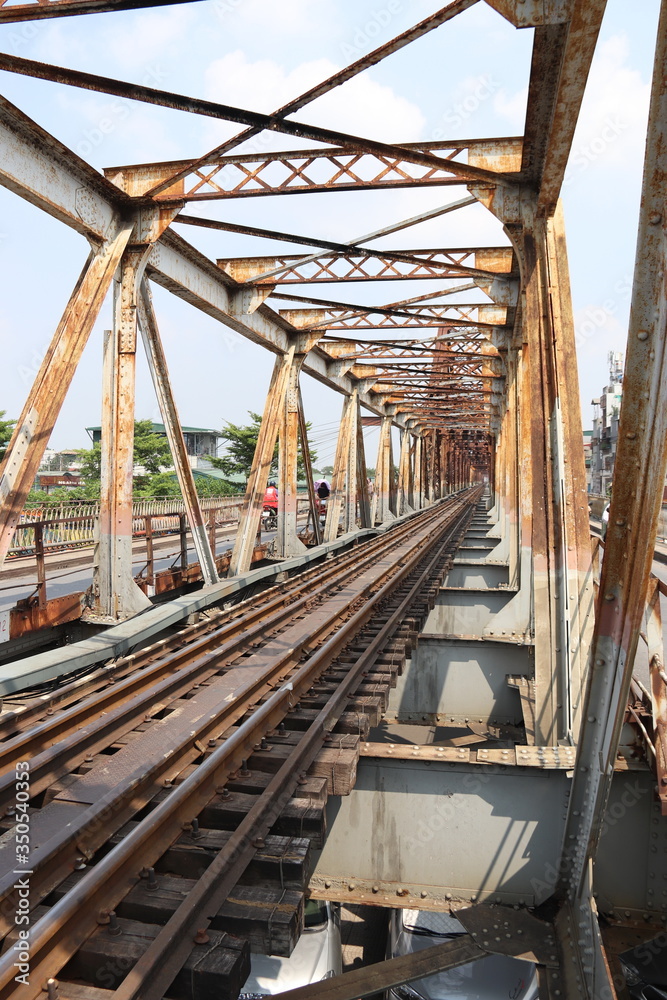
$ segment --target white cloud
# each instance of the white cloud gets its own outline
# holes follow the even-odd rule
[[[415,141],[420,139],[425,120],[418,106],[394,92],[391,87],[380,84],[364,73],[305,107],[298,117],[305,121],[326,128],[388,141]],[[302,63],[289,72],[275,61],[267,59],[251,63],[244,52],[237,50],[212,63],[206,73],[207,96],[213,100],[267,113],[276,109],[340,69],[327,58]]]
[[[572,148],[566,184],[578,174],[593,168],[625,167],[637,161],[637,149],[643,149],[650,94],[650,84],[643,81],[639,71],[630,68],[628,39],[623,33],[611,37],[600,45],[593,63]]]
[[[334,14],[322,3],[315,4],[310,0],[283,0],[279,3],[266,3],[266,0],[215,0],[216,14],[223,22],[227,19],[243,26],[254,35],[257,31],[287,33],[291,34],[308,32],[314,29],[323,30],[322,18]]]
[[[512,134],[523,134],[525,122],[528,92],[528,87],[525,87],[508,96],[507,91],[503,88],[494,96],[493,105],[495,113],[509,121]]]

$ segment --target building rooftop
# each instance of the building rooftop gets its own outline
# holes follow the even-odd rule
[[[220,430],[182,425],[181,429],[184,433],[207,434],[212,435],[217,437],[221,436]],[[151,428],[154,433],[162,434],[166,434],[166,429],[164,424],[160,423],[152,423]],[[101,425],[85,427],[87,433],[101,432]]]

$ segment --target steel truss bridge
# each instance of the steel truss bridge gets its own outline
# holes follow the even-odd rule
[[[559,195],[605,6],[604,0],[484,0],[517,28],[535,29],[524,136],[391,144],[295,121],[294,113],[432,31],[447,39],[448,24],[478,0],[455,1],[269,115],[3,54],[2,70],[236,124],[235,136],[186,160],[111,167],[100,174],[6,99],[0,97],[0,183],[85,238],[91,249],[25,403],[0,473],[0,557],[10,550],[39,463],[106,295],[113,292],[114,322],[104,346],[102,472],[93,587],[86,601],[82,639],[2,664],[0,910],[5,945],[0,960],[0,996],[72,1000],[237,997],[248,974],[250,951],[290,955],[300,934],[305,897],[455,912],[466,932],[450,942],[302,988],[293,999],[350,1000],[497,953],[536,962],[542,999],[629,997],[618,955],[639,944],[663,949],[667,900],[667,711],[660,603],[666,588],[650,574],[667,458],[666,236],[667,5],[663,3],[655,56],[614,492],[606,544],[591,539],[565,235]],[[194,487],[151,293],[156,284],[275,357],[250,479],[231,556],[222,565]],[[195,572],[173,578],[174,600],[154,606],[132,577],[132,457],[137,340],[143,341],[199,562]],[[192,202],[437,186],[466,196],[345,243],[293,233],[201,217]],[[327,522],[320,528],[309,467],[309,531],[297,519],[297,461],[309,451],[299,382],[302,371],[342,395],[343,406]],[[374,249],[379,238],[482,204],[499,224],[496,246],[402,249]],[[0,4],[0,23],[160,6],[160,0],[43,0]],[[210,260],[186,241],[187,226],[274,240],[290,252]],[[277,440],[281,505],[271,562],[256,548],[262,497]],[[368,493],[362,422],[372,416],[381,430],[374,492]],[[241,145],[268,130],[290,138],[285,152],[244,152]],[[369,305],[355,297],[356,282],[394,282]],[[648,649],[648,683],[632,678],[638,644]],[[424,280],[423,294],[402,299],[395,282]],[[24,763],[30,762],[30,811],[25,813]],[[38,625],[58,623],[42,600]],[[14,917],[29,912],[29,944]],[[400,430],[400,455],[392,454],[392,428]]]

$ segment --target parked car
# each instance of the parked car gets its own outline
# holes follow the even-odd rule
[[[290,957],[251,954],[251,971],[238,1000],[259,1000],[264,997],[318,982],[342,973],[342,955],[340,925],[340,904],[316,900],[310,900],[305,903],[304,929]]]
[[[389,1000],[502,1000],[538,1000],[538,986],[535,964],[528,961],[504,956],[493,955],[389,990]],[[438,944],[466,933],[460,921],[450,914],[407,909],[391,911],[388,957],[398,957]]]

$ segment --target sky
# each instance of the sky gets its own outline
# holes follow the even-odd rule
[[[268,113],[438,9],[443,0],[203,0],[195,4],[0,25],[0,51]],[[658,0],[609,0],[573,145],[563,193],[577,343],[584,428],[592,426],[591,399],[599,395],[608,378],[607,352],[625,350]],[[523,134],[533,30],[517,30],[482,2],[299,112],[299,121],[392,142]],[[85,239],[12,193],[0,187],[0,261],[5,286],[0,302],[0,408],[16,418],[88,253]],[[96,168],[199,156],[240,129],[227,123],[0,72],[0,93]],[[225,422],[246,423],[248,410],[261,412],[273,362],[272,355],[155,286],[154,301],[182,424],[216,428]],[[348,242],[366,233],[466,195],[462,187],[237,199],[189,206],[191,214]],[[90,339],[50,442],[55,449],[89,446],[85,427],[100,423],[102,331],[112,325],[110,296]],[[376,242],[377,247],[410,248],[506,244],[501,227],[482,206],[475,205]],[[332,462],[342,397],[304,375],[304,403],[320,465]],[[211,258],[295,251],[295,247],[252,237],[180,226],[175,230]],[[372,303],[400,299],[423,292],[425,283],[377,282],[370,286],[316,285],[313,295]],[[138,352],[136,417],[161,420],[144,360]],[[244,150],[309,148],[312,144],[274,134],[251,141]],[[376,436],[367,433],[368,465],[375,465]]]

